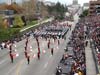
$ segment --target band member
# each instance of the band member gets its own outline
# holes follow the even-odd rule
[[[50,39],[48,42],[48,50],[50,47]]]
[[[51,53],[53,56],[53,48],[51,48]]]
[[[38,51],[40,54],[40,47],[38,47]]]
[[[27,48],[28,42],[27,40],[25,44],[26,46]]]
[[[58,38],[58,45],[60,45],[60,42]]]
[[[27,49],[27,46],[24,47],[26,52]]]
[[[36,36],[36,41],[39,42],[37,37]]]
[[[28,42],[28,37],[26,40],[26,44],[25,42],[27,48]]]
[[[86,48],[88,44],[88,41],[86,41]]]
[[[50,47],[50,43],[48,41],[48,50]]]
[[[11,49],[9,53],[11,61],[13,64],[13,55]]]
[[[38,48],[40,46],[38,41],[37,44]]]
[[[27,56],[27,61],[29,65],[30,62],[30,56]]]
[[[40,59],[40,52],[38,52],[37,55],[38,59]]]
[[[24,53],[25,53],[25,57],[27,58],[28,54],[26,50]]]
[[[12,48],[12,43],[9,48],[11,52]]]

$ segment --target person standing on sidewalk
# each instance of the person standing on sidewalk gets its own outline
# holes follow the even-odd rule
[[[69,25],[71,31],[72,26],[73,25]]]
[[[85,45],[86,43],[86,47],[87,47],[88,43],[87,39]]]

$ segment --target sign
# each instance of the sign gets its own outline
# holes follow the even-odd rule
[[[14,13],[14,11],[12,10],[5,10],[4,13],[6,15],[13,15]]]

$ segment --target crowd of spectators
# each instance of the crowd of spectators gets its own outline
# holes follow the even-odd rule
[[[91,47],[93,55],[95,62],[96,68],[98,73],[100,73],[100,68],[99,70],[100,64],[100,17],[98,14],[97,16],[95,15],[96,16],[87,17],[84,19],[86,27],[87,33],[86,31],[86,35],[88,35],[88,39],[89,38],[91,43]]]
[[[72,34],[70,38],[69,37],[70,40],[67,45],[65,51],[65,52],[59,64],[58,65],[56,75],[86,75],[86,66],[85,51],[85,47],[86,45],[84,35],[84,23],[80,22],[75,26],[75,28],[72,32]]]

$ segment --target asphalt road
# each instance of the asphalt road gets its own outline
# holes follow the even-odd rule
[[[34,39],[29,39],[32,41],[30,41],[33,46],[33,50],[34,49],[31,53],[30,51],[31,55],[31,61],[29,65],[28,65],[26,60],[24,56],[24,45],[23,47],[24,43],[24,40],[18,44],[17,45],[17,51],[19,54],[19,56],[18,57],[14,59],[14,63],[11,63],[10,60],[8,53],[8,51],[6,50],[2,50],[5,51],[0,53],[4,53],[4,55],[0,54],[2,55],[0,58],[0,75],[50,75],[54,74],[55,69],[57,65],[58,62],[59,64],[59,60],[60,60],[63,53],[63,50],[65,46],[65,42],[64,44],[63,40],[59,40],[61,41],[61,45],[60,45],[58,50],[57,45],[57,43],[56,43],[53,45],[55,49],[54,50],[54,55],[52,56],[49,49],[47,49],[47,45],[45,40],[41,40],[41,46],[42,44],[41,48],[41,52],[42,52],[40,60],[39,61],[35,55],[33,58],[33,54],[37,53],[37,47]],[[43,50],[47,51],[45,52],[47,53],[43,53]]]
[[[36,55],[37,51],[37,47],[35,39],[32,37],[30,37],[29,46],[29,50],[31,45],[33,50],[31,51],[30,52],[31,60],[29,65],[28,66],[27,61],[24,55],[24,52],[25,40],[20,41],[22,42],[16,43],[16,47],[12,49],[16,49],[18,54],[19,54],[19,56],[15,58],[14,59],[14,63],[11,63],[11,62],[8,52],[10,52],[6,49],[0,51],[0,75],[54,75],[55,73],[56,68],[64,52],[64,47],[65,49],[66,44],[69,40],[68,38],[70,37],[71,33],[71,31],[69,31],[66,36],[66,41],[62,39],[60,39],[60,45],[58,46],[57,42],[54,43],[52,39],[51,42],[52,40],[52,44],[51,44],[54,49],[54,55],[52,56],[50,52],[50,49],[47,48],[47,43],[45,39],[40,39],[39,42],[40,40],[41,50],[41,56],[40,60],[38,60]],[[72,30],[73,29],[75,25],[73,23],[72,28],[73,26]],[[45,49],[45,53],[44,51]]]

